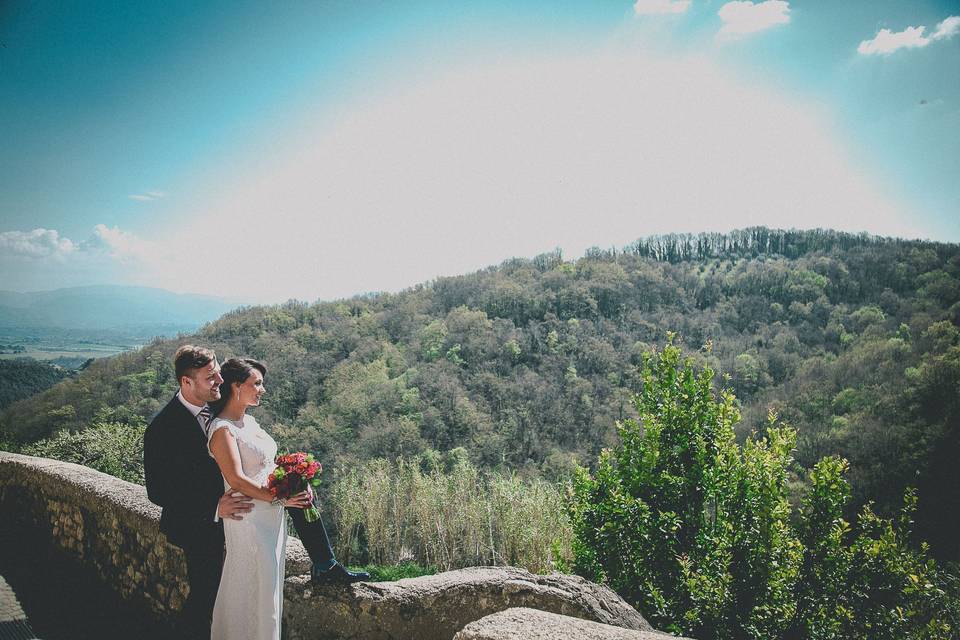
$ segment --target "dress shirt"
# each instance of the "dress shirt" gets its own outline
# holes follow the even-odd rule
[[[199,415],[203,408],[204,407],[197,406],[191,403],[184,398],[181,391],[179,389],[176,396],[182,404],[191,412],[197,420],[202,430],[206,433],[206,425],[203,420]]]
[[[206,434],[206,425],[203,420],[199,415],[203,407],[196,406],[185,399],[179,389],[176,396],[181,403],[191,412],[197,420],[202,431]],[[214,521],[217,522],[220,520],[218,512],[219,508],[219,505],[216,506],[214,516]]]

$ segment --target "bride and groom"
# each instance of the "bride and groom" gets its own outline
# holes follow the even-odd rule
[[[190,590],[182,611],[183,636],[191,638],[279,640],[282,606],[286,532],[284,512],[285,508],[313,562],[311,573],[314,584],[345,584],[369,578],[368,574],[351,572],[336,561],[322,519],[308,524],[302,511],[312,503],[307,491],[283,501],[273,500],[265,484],[273,468],[278,446],[246,410],[258,405],[264,392],[265,365],[251,359],[233,358],[220,365],[213,350],[186,344],[177,351],[173,363],[180,390],[151,422],[144,436],[144,465],[148,499],[162,507],[160,529],[171,543],[184,550]]]

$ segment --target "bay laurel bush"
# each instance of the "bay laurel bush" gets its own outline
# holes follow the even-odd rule
[[[879,518],[868,504],[858,515],[856,532],[841,516],[851,489],[843,477],[848,464],[837,456],[820,459],[810,475],[810,491],[803,501],[801,517],[797,528],[805,550],[801,573],[796,588],[798,610],[787,638],[837,640],[848,638],[892,639],[899,638],[954,638],[957,629],[956,604],[948,593],[947,584],[956,579],[939,569],[928,555],[927,544],[921,543],[918,550],[909,544],[917,499],[915,491],[909,488],[904,497],[904,505],[897,519]]]
[[[524,480],[511,473],[482,472],[464,456],[458,456],[448,470],[435,459],[424,457],[369,460],[342,476],[331,489],[330,500],[338,532],[336,556],[346,562],[394,565],[409,562],[444,570],[481,565],[514,565],[536,572],[547,572],[570,563],[572,530],[566,514],[562,492],[555,486],[541,480]]]
[[[911,492],[899,522],[878,518],[868,508],[860,515],[856,530],[841,517],[850,493],[844,477],[846,461],[825,457],[810,473],[811,488],[798,513],[793,513],[788,498],[787,480],[797,433],[770,416],[762,432],[737,445],[733,427],[740,419],[735,397],[727,391],[714,391],[712,370],[697,370],[670,338],[662,352],[645,355],[642,391],[633,398],[638,417],[618,423],[620,445],[601,453],[594,473],[579,467],[569,490],[568,507],[574,531],[573,550],[576,570],[587,577],[608,583],[660,628],[705,640],[735,638],[951,638],[954,627],[944,614],[947,609],[942,576],[922,545],[918,550],[908,544],[910,516],[916,500]]]

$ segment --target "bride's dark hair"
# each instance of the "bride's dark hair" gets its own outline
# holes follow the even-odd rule
[[[220,385],[220,398],[209,404],[213,417],[219,415],[229,400],[232,394],[232,387],[234,383],[242,384],[249,378],[253,370],[258,370],[264,377],[268,369],[260,362],[251,358],[230,358],[221,364],[220,374],[224,381]]]

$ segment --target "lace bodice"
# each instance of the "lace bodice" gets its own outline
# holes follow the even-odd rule
[[[258,484],[265,484],[267,477],[276,466],[274,461],[277,453],[277,446],[274,440],[262,429],[253,416],[246,414],[241,421],[233,421],[219,417],[214,419],[208,430],[208,453],[209,451],[209,440],[216,431],[224,428],[229,429],[236,439],[243,472],[250,480]]]

